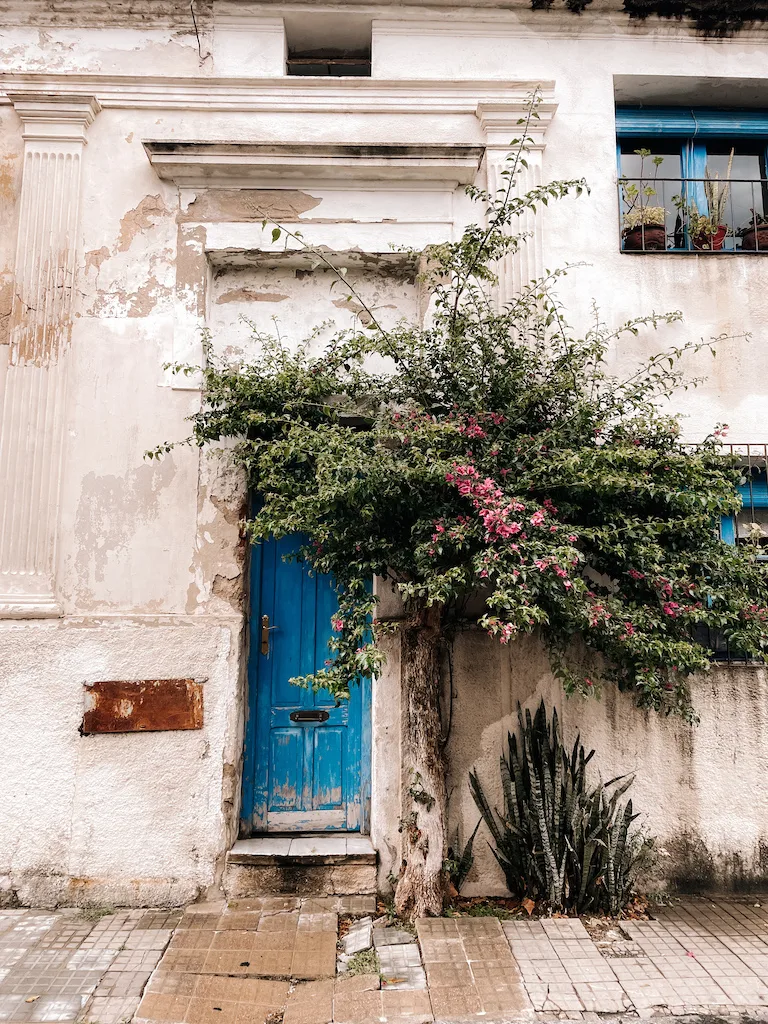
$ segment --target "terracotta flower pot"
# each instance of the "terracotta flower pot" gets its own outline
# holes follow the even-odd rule
[[[702,251],[721,251],[727,234],[727,227],[723,225],[719,225],[715,234],[710,234],[704,231],[693,239],[693,245],[694,249]]]
[[[741,246],[742,250],[760,251],[768,251],[768,224],[760,224],[755,228],[751,228],[743,233]]]
[[[648,224],[625,230],[623,237],[623,250],[628,251],[657,251],[666,249],[666,229],[664,225]]]

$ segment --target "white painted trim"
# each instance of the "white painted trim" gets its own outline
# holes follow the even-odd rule
[[[151,76],[108,76],[100,75],[27,73],[22,75],[0,74],[0,103],[9,103],[8,92],[40,91],[51,95],[96,96],[103,109],[144,109],[298,113],[312,112],[333,113],[474,114],[479,104],[503,104],[523,111],[528,94],[537,86],[541,88],[546,102],[552,101],[554,81],[517,81],[385,80],[369,78],[348,78],[336,80],[298,76],[254,79],[200,79]]]
[[[164,141],[144,141],[144,148],[155,171],[161,179],[173,181],[178,187],[285,187],[286,179],[316,186],[329,179],[334,182],[359,182],[368,187],[394,182],[428,181],[440,189],[473,183],[485,152],[482,147],[459,145],[411,145],[403,146],[369,145],[363,146],[242,143],[235,144]]]

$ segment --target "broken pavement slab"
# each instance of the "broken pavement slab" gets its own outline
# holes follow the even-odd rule
[[[373,945],[372,933],[373,929],[372,926],[373,922],[371,917],[366,917],[351,924],[343,940],[344,952],[349,956],[368,949]]]
[[[416,942],[416,934],[399,928],[380,926],[375,923],[373,930],[373,944],[377,950],[384,946],[395,945],[404,945]]]

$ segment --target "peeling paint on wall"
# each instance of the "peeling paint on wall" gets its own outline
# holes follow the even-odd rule
[[[241,222],[260,221],[265,219],[285,221],[295,220],[302,214],[317,207],[322,200],[297,190],[226,189],[210,189],[200,193],[180,215],[180,221],[209,222]]]
[[[91,250],[85,253],[85,269],[86,275],[91,269],[95,269],[97,275],[102,265],[111,255],[109,250],[105,244],[98,249]]]
[[[88,607],[91,581],[103,582],[109,560],[117,552],[128,547],[134,535],[137,521],[147,521],[157,516],[161,493],[169,487],[176,474],[176,467],[172,455],[159,462],[143,464],[133,469],[124,477],[89,472],[82,481],[75,522],[78,545],[76,566],[81,588],[78,600],[83,607]]]
[[[258,292],[254,290],[246,288],[239,288],[220,294],[216,300],[216,304],[223,304],[242,301],[267,302],[279,302],[284,301],[290,297],[287,294],[274,292]]]
[[[148,230],[155,225],[156,221],[166,216],[168,212],[160,195],[145,196],[138,205],[126,213],[121,219],[116,251],[123,252],[129,249],[134,238],[139,234]]]
[[[176,297],[193,316],[202,317],[205,313],[205,287],[208,269],[205,253],[206,231],[205,227],[200,225],[190,226],[179,224],[177,238],[176,269]]]

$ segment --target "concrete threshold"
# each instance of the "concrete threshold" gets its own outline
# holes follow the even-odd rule
[[[353,833],[339,833],[332,835],[268,835],[236,841],[228,854],[223,887],[229,899],[282,893],[300,895],[362,895],[376,892],[377,855],[369,837]]]

